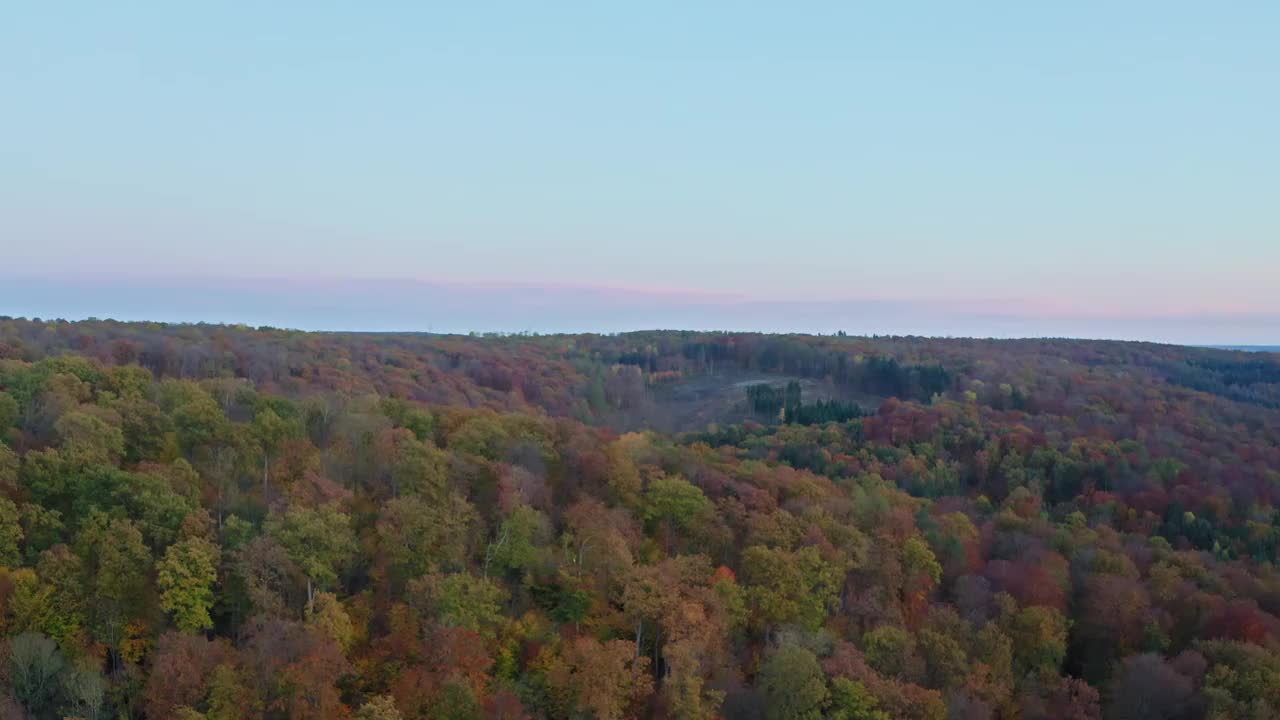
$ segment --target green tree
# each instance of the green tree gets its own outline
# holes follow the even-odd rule
[[[240,674],[231,664],[222,663],[215,668],[208,682],[207,709],[204,717],[208,720],[237,720],[252,716],[250,712],[254,699],[251,692],[246,686]]]
[[[1250,643],[1218,640],[1201,643],[1200,648],[1210,665],[1204,681],[1204,691],[1213,720],[1220,718],[1267,718],[1280,717],[1280,652]]]
[[[0,440],[2,440],[7,433],[8,429],[15,425],[19,417],[19,408],[18,403],[11,395],[6,392],[0,391]]]
[[[650,523],[666,521],[677,527],[686,528],[696,521],[706,517],[712,509],[711,503],[698,487],[677,476],[662,476],[651,481],[645,493],[644,514],[645,520]]]
[[[480,705],[475,692],[469,684],[456,680],[452,680],[444,683],[437,693],[430,711],[430,717],[434,720],[482,720],[483,716]]]
[[[471,554],[474,528],[478,525],[478,517],[470,504],[456,494],[450,494],[443,503],[430,503],[420,497],[409,496],[392,499],[385,504],[379,516],[376,527],[382,544],[393,567],[402,579],[420,576],[434,569],[445,570],[458,570],[465,566]]]
[[[436,621],[447,627],[460,627],[475,631],[486,637],[492,637],[497,629],[504,622],[503,607],[509,597],[506,589],[488,579],[464,573],[446,575],[430,574],[410,585],[411,596],[424,598]]]
[[[262,480],[264,497],[269,488],[270,464],[287,439],[301,436],[304,430],[299,420],[285,421],[270,407],[264,406],[257,411],[252,422],[252,435],[261,448],[262,458]]]
[[[748,548],[743,555],[742,565],[748,600],[756,614],[759,622],[770,624],[795,622],[810,630],[816,630],[824,623],[831,608],[835,606],[843,580],[842,573],[821,558],[816,549],[810,546],[793,552],[756,545]]]
[[[765,697],[765,720],[820,720],[829,698],[826,678],[815,655],[805,648],[792,644],[788,644],[781,647],[765,660],[761,667],[757,682]]]
[[[107,370],[104,385],[119,398],[142,398],[147,396],[154,381],[152,373],[147,369],[137,365],[118,365]]]
[[[962,645],[954,636],[926,628],[919,633],[918,647],[925,661],[930,682],[932,687],[950,687],[961,682],[968,669],[969,661]]]
[[[171,417],[180,447],[189,455],[226,437],[230,427],[222,409],[214,399],[196,385],[195,390],[190,399],[171,410]]]
[[[1042,606],[1032,606],[1019,609],[1003,617],[1001,625],[1012,641],[1014,668],[1019,677],[1031,673],[1056,675],[1066,656],[1069,625],[1068,619],[1055,609]]]
[[[518,573],[533,569],[546,558],[555,533],[546,515],[524,504],[517,506],[500,526],[495,538],[486,549],[485,558],[486,575],[491,568],[513,573]]]
[[[29,491],[31,503],[58,514],[61,520],[71,527],[79,526],[85,518],[95,510],[109,512],[123,505],[127,510],[132,499],[129,490],[135,479],[133,475],[108,464],[82,464],[80,459],[68,455],[59,450],[28,451],[22,469],[22,481]]]
[[[877,672],[890,677],[899,677],[906,674],[911,665],[915,650],[915,640],[911,633],[899,627],[884,625],[867,632],[863,637],[863,643],[868,662]]]
[[[135,520],[149,546],[158,551],[172,543],[178,536],[183,521],[199,508],[197,500],[174,491],[171,480],[157,472],[142,473],[121,473],[112,489],[112,502],[127,509],[128,516]]]
[[[54,607],[56,600],[56,589],[40,579],[35,571],[29,568],[21,568],[7,574],[6,579],[11,586],[10,594],[6,599],[7,629],[11,631],[26,632],[38,632],[58,637],[63,634]]]
[[[221,557],[220,547],[201,536],[184,538],[170,546],[157,566],[157,584],[161,592],[160,603],[162,608],[173,616],[175,625],[180,631],[192,633],[211,628],[213,623],[209,613],[215,599],[213,590]]]
[[[448,454],[427,442],[411,438],[397,445],[397,457],[391,468],[392,489],[396,495],[419,495],[430,502],[439,502],[444,498],[447,490],[447,478]]]
[[[914,535],[905,542],[903,552],[903,566],[908,575],[918,574],[935,584],[941,579],[942,569],[933,552],[924,538]]]
[[[22,561],[20,546],[25,534],[22,526],[19,509],[12,501],[0,495],[0,566],[11,567],[17,567]]]
[[[90,412],[76,410],[64,414],[56,421],[54,428],[60,439],[63,452],[79,464],[85,465],[92,464],[115,465],[123,456],[125,448],[125,439],[121,428]]]
[[[275,515],[268,519],[265,527],[267,534],[277,539],[307,578],[307,596],[309,601],[314,593],[313,584],[325,590],[334,587],[340,574],[345,571],[356,550],[356,539],[348,516],[340,511],[335,503],[316,508],[291,508],[283,515]]]
[[[306,624],[322,635],[332,638],[344,652],[349,650],[355,639],[355,627],[348,613],[334,594],[327,592],[316,592],[305,608]]]
[[[416,439],[420,441],[428,441],[434,434],[436,426],[435,417],[428,411],[419,406],[398,398],[384,400],[381,405],[383,413],[394,422],[397,427],[402,427],[411,431]]]
[[[861,683],[838,676],[831,681],[831,699],[828,720],[891,720],[890,716],[878,707],[880,702]]]
[[[783,416],[784,422],[792,423],[796,422],[798,414],[802,405],[802,389],[798,381],[792,380],[787,384],[784,395],[784,399]]]
[[[126,624],[143,612],[148,586],[148,574],[153,564],[153,560],[136,525],[127,519],[112,519],[95,511],[89,518],[77,544],[78,554],[85,558],[90,585],[92,629],[96,637],[112,650],[114,660],[118,660],[122,642],[126,635]]]
[[[19,468],[20,464],[17,455],[2,441],[4,436],[0,435],[0,491],[9,494],[17,494],[18,488]]]
[[[60,512],[48,509],[38,504],[27,502],[19,506],[20,520],[23,530],[26,549],[26,557],[29,562],[36,556],[63,541],[66,536],[67,529]]]
[[[139,398],[128,398],[114,404],[113,408],[120,414],[122,421],[121,427],[124,441],[124,458],[127,463],[137,463],[145,461],[157,462],[172,459],[178,452],[177,440],[173,432],[174,427],[170,418],[155,403]]]
[[[57,545],[41,554],[36,571],[24,567],[10,574],[13,590],[8,600],[8,611],[10,615],[9,631],[33,631],[49,635],[60,644],[69,645],[79,641],[81,631],[85,624],[86,593],[83,562],[64,545]]]
[[[491,412],[473,414],[448,434],[446,446],[450,449],[475,455],[491,460],[501,460],[511,440],[510,434],[497,415]]]

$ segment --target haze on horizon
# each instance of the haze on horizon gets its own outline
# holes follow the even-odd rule
[[[761,10],[730,3],[652,3],[640,6],[388,3],[356,9],[287,2],[196,7],[148,2],[124,5],[35,3],[9,9],[0,39],[0,315],[240,322],[317,329],[604,331],[672,327],[985,336],[1064,335],[1225,344],[1280,343],[1280,214],[1274,209],[1280,180],[1279,5],[1259,1],[1216,6],[1185,2],[957,5],[937,2],[862,9],[840,2]]]

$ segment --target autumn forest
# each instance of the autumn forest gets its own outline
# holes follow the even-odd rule
[[[0,319],[0,718],[476,720],[897,720],[1262,720],[1280,716],[1280,355],[1129,342],[1061,340],[984,340],[657,331],[608,335],[471,335],[307,333],[265,327]]]

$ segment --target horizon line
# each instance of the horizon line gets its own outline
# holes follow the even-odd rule
[[[0,321],[71,324],[101,322],[128,325],[159,325],[171,327],[192,327],[207,326],[259,332],[277,331],[295,333],[342,335],[425,335],[443,337],[568,337],[584,335],[615,336],[651,333],[694,333],[736,335],[758,335],[866,339],[890,338],[895,339],[966,340],[999,342],[1046,341],[1129,343],[1234,351],[1280,352],[1280,344],[1252,343],[1193,343],[1118,337],[1059,335],[1008,335],[885,333],[850,333],[839,330],[828,332],[782,331],[719,328],[655,327],[613,331],[586,330],[574,331],[500,330],[442,331],[403,329],[390,329],[306,328],[211,320],[192,320],[178,321],[89,316],[74,318],[0,315]]]

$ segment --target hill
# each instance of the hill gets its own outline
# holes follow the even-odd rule
[[[39,717],[492,718],[1078,718],[1145,717],[1262,717],[1280,712],[1280,356],[1208,348],[1062,339],[988,340],[657,331],[616,335],[468,336],[299,332],[267,328],[0,319],[0,598],[9,663],[0,710]]]

